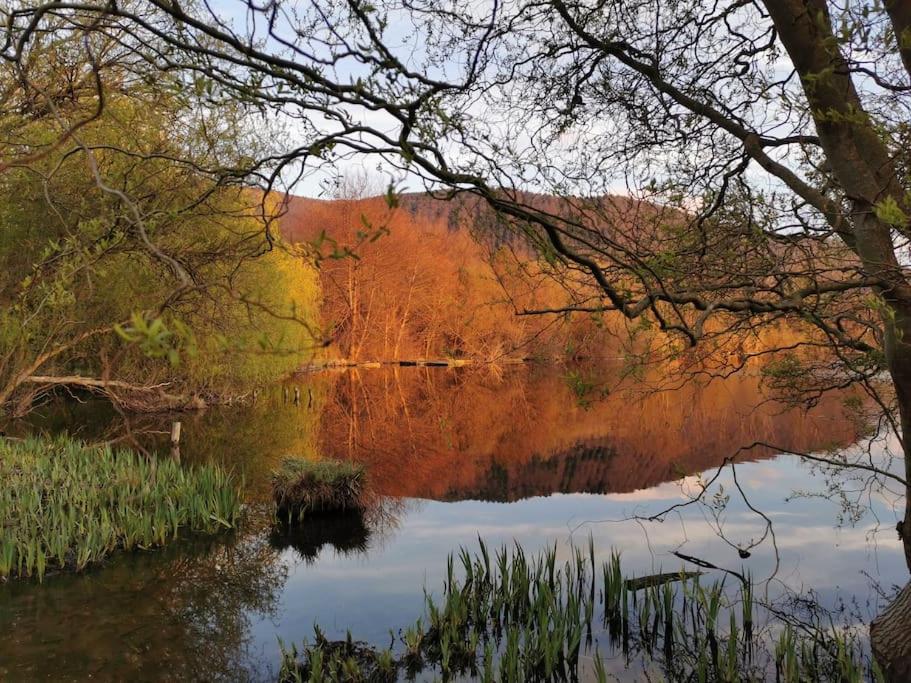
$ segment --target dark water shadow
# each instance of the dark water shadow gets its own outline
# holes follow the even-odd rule
[[[292,549],[304,560],[310,564],[315,562],[324,548],[331,548],[337,553],[343,555],[366,554],[370,546],[372,533],[363,512],[352,510],[332,514],[326,513],[308,515],[300,524],[290,524],[279,522],[273,526],[269,536],[270,545],[279,550]]]

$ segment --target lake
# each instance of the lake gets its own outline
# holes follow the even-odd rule
[[[83,575],[52,575],[43,582],[9,582],[0,588],[0,679],[276,680],[280,645],[312,637],[315,623],[331,638],[355,637],[386,647],[395,633],[416,621],[424,607],[424,590],[438,592],[445,577],[447,556],[463,546],[477,550],[479,536],[490,546],[519,543],[530,553],[555,545],[560,558],[592,537],[599,560],[620,549],[626,571],[642,575],[685,566],[675,551],[737,571],[748,570],[769,601],[798,610],[829,609],[840,622],[865,626],[908,573],[895,531],[902,496],[858,478],[838,478],[845,495],[834,494],[832,473],[780,451],[866,453],[861,426],[842,396],[826,396],[810,411],[765,400],[757,378],[744,373],[709,383],[690,383],[673,391],[649,391],[612,373],[529,365],[499,369],[380,368],[310,375],[261,393],[255,404],[174,416],[122,416],[95,401],[74,401],[46,406],[26,421],[6,426],[9,432],[64,431],[166,454],[170,421],[183,421],[181,457],[184,462],[219,461],[244,477],[250,507],[240,528],[214,539],[184,539],[160,551],[123,555]],[[378,503],[368,516],[314,519],[291,536],[274,529],[268,504],[270,472],[286,456],[351,459],[364,463]],[[735,467],[724,466],[701,504],[683,505],[734,455]],[[888,438],[868,448],[871,458],[883,459]],[[609,667],[619,679],[631,674],[618,657]],[[757,441],[772,445],[742,450]],[[648,519],[667,509],[661,521]]]

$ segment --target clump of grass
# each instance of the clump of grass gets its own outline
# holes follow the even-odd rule
[[[48,571],[67,569],[81,571],[118,550],[146,549],[160,546],[177,537],[181,530],[210,533],[233,526],[241,509],[241,497],[237,484],[224,470],[214,466],[184,468],[170,459],[147,459],[131,451],[92,446],[64,437],[0,441],[0,579],[34,577],[41,580]]]
[[[347,461],[325,460],[306,460],[286,458],[278,470],[273,473],[272,484],[273,496],[280,518],[289,522],[300,521],[305,515],[313,513],[327,513],[362,510],[364,505],[366,475],[363,465]]]

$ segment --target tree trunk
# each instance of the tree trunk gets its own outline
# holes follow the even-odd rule
[[[893,159],[867,114],[852,77],[852,73],[833,33],[827,0],[763,0],[803,85],[820,143],[832,171],[850,202],[848,221],[836,221],[833,226],[859,258],[867,274],[881,281],[878,291],[889,308],[883,317],[885,362],[894,385],[900,416],[899,429],[905,463],[905,480],[911,481],[911,329],[911,287],[905,270],[896,257],[892,226],[876,217],[876,206],[888,197],[894,199],[899,206],[907,206],[905,192]],[[911,582],[871,625],[871,646],[881,667],[891,681],[911,681],[911,587]],[[911,490],[906,489],[904,521],[899,525],[907,565],[911,570]],[[906,0],[891,0],[886,4],[893,24],[899,32],[911,23]],[[907,235],[911,226],[902,227]],[[902,52],[903,60],[911,55]]]
[[[899,593],[896,598],[872,623],[870,629],[871,649],[887,680],[894,683],[911,681],[911,581]],[[885,345],[886,358],[894,385],[900,416],[901,441],[903,450],[906,481],[911,482],[911,443],[908,438],[911,433],[911,304],[899,303],[891,307],[895,315],[892,324],[886,324]],[[899,524],[899,533],[902,539],[906,563],[911,571],[911,489],[906,488],[904,520]]]
[[[887,682],[904,683],[911,680],[911,582],[901,590],[897,597],[872,623],[870,629],[871,645],[874,656],[882,669]]]

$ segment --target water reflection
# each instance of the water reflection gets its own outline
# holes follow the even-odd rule
[[[737,472],[756,505],[775,522],[775,547],[766,542],[745,561],[728,542],[760,538],[764,521],[735,498],[719,520],[707,519],[699,508],[685,508],[662,524],[643,527],[636,519],[679,501],[692,476],[714,468],[737,449],[759,439],[804,452],[848,444],[857,439],[857,428],[838,397],[828,397],[810,412],[763,401],[756,378],[743,375],[705,386],[691,385],[676,393],[636,394],[615,390],[587,407],[561,372],[523,366],[501,375],[475,371],[381,369],[301,378],[302,395],[314,398],[297,406],[279,389],[262,393],[257,404],[178,416],[184,423],[183,459],[223,461],[245,477],[252,502],[266,499],[270,472],[284,456],[351,458],[365,463],[380,503],[367,517],[315,519],[295,533],[274,526],[269,515],[255,512],[238,532],[215,540],[184,542],[157,553],[123,556],[89,575],[52,577],[43,587],[25,583],[0,585],[0,679],[100,678],[269,680],[278,662],[277,637],[299,642],[318,621],[330,637],[341,638],[349,628],[359,636],[387,646],[389,630],[410,625],[423,608],[422,586],[432,590],[442,583],[446,555],[482,536],[491,546],[518,541],[531,553],[555,543],[564,554],[570,541],[593,533],[601,561],[614,546],[623,550],[625,566],[638,573],[681,567],[671,551],[680,549],[734,569],[748,568],[756,577],[774,577],[770,592],[814,587],[820,602],[835,607],[845,596],[859,604],[855,618],[863,624],[881,603],[867,576],[903,583],[905,574],[899,544],[885,535],[872,547],[867,517],[856,528],[832,529],[837,511],[827,499],[803,498],[786,502],[793,490],[819,488],[808,467],[794,458],[767,459],[774,453],[755,448]],[[64,429],[153,450],[166,447],[168,425],[175,416],[122,417],[96,404],[70,404],[38,413],[31,422],[6,426],[7,430]],[[890,500],[871,500],[872,511],[889,527]],[[720,482],[733,490],[728,474]],[[831,571],[836,551],[839,572]]]
[[[443,500],[480,499],[506,501],[559,492],[630,492],[713,467],[742,447],[759,440],[806,452],[850,444],[858,437],[856,423],[846,418],[842,399],[828,395],[811,412],[765,400],[757,376],[737,375],[723,382],[691,383],[673,392],[645,393],[640,386],[617,390],[592,402],[579,400],[562,373],[532,367],[518,369],[504,376],[426,369],[405,372],[395,369],[346,373],[330,386],[321,418],[317,450],[328,457],[355,459],[368,464],[372,480],[383,494]],[[748,454],[752,460],[771,456],[772,450],[757,447]]]
[[[742,447],[760,440],[804,452],[849,445],[859,436],[856,421],[846,418],[846,407],[839,396],[825,396],[814,409],[788,408],[763,397],[758,378],[745,373],[710,383],[692,382],[672,392],[644,392],[640,385],[614,391],[593,401],[579,399],[561,370],[524,365],[502,374],[473,369],[387,368],[305,376],[296,383],[311,400],[296,405],[280,387],[264,393],[255,405],[214,409],[196,414],[125,417],[98,403],[55,405],[24,422],[7,426],[12,434],[27,430],[72,431],[94,440],[107,440],[150,450],[164,448],[171,419],[183,420],[183,458],[221,462],[240,471],[254,496],[265,494],[271,472],[285,455],[352,459],[365,463],[377,494],[439,500],[483,499],[505,501],[559,492],[629,492],[711,468]],[[749,452],[749,459],[762,459],[775,453],[763,447]]]
[[[364,555],[368,551],[371,532],[361,511],[346,511],[329,515],[313,515],[307,518],[306,523],[292,526],[282,522],[273,527],[269,537],[271,545],[280,550],[292,547],[302,559],[311,564],[316,561],[324,547],[331,547],[337,552],[344,554],[358,553]]]
[[[84,576],[62,575],[48,577],[42,587],[30,582],[0,584],[0,680],[83,680],[91,675],[105,680],[152,679],[197,680],[234,680],[257,677],[256,672],[266,663],[257,661],[251,648],[251,617],[271,617],[279,612],[281,590],[287,578],[287,567],[254,522],[252,527],[213,539],[190,538],[159,551],[121,556]]]

